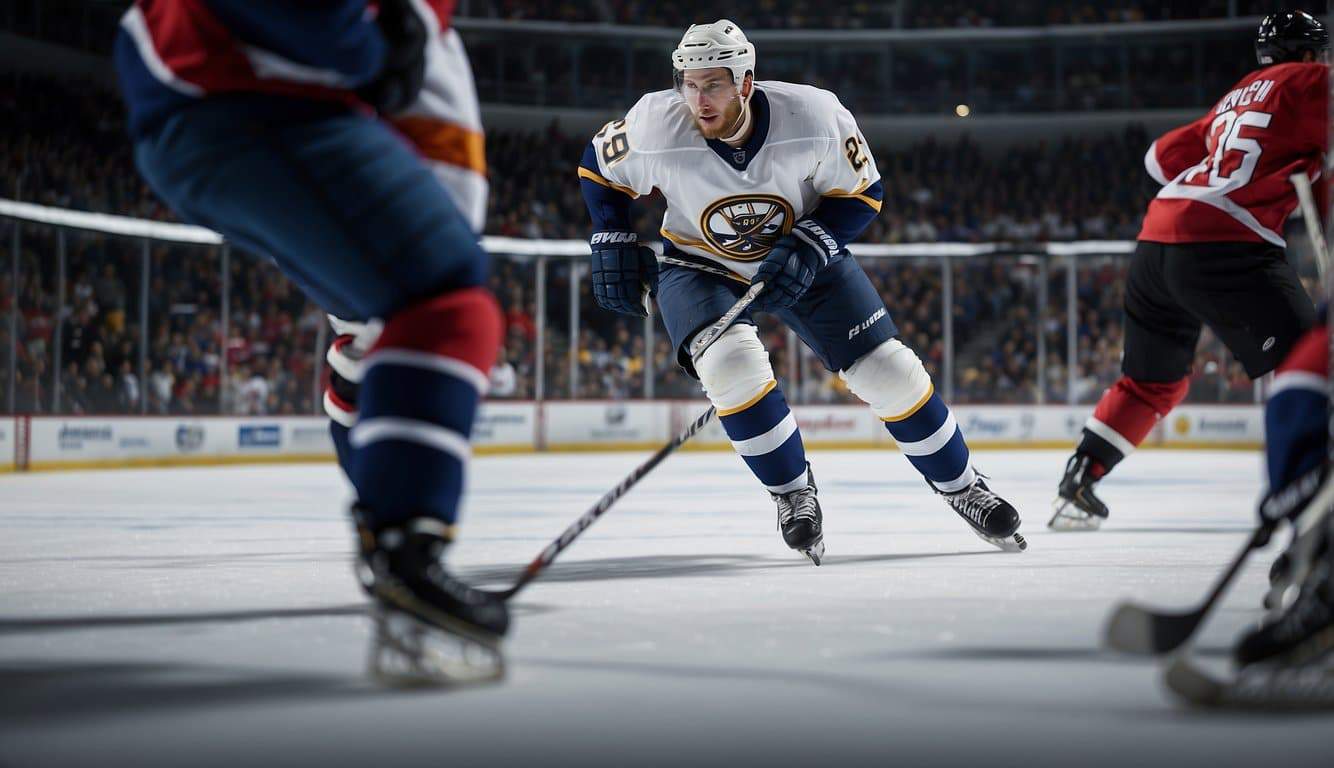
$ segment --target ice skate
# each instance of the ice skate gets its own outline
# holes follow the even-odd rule
[[[948,493],[935,489],[981,539],[1005,551],[1018,552],[1027,549],[1027,541],[1017,532],[1022,520],[1014,507],[989,489],[981,474],[971,485],[960,492]]]
[[[791,548],[809,557],[816,566],[820,565],[825,551],[822,532],[822,512],[816,496],[817,490],[809,463],[807,469],[808,486],[784,494],[770,493],[777,506],[777,522],[785,543]]]
[[[1334,566],[1327,555],[1313,569],[1297,597],[1286,610],[1257,629],[1243,636],[1233,653],[1237,662],[1241,667],[1265,662],[1285,666],[1313,664],[1329,657],[1334,648]]]
[[[1056,531],[1096,531],[1108,516],[1108,508],[1092,491],[1097,481],[1090,473],[1093,458],[1085,454],[1076,453],[1070,457],[1058,489],[1058,496],[1053,502],[1053,515],[1048,524],[1049,529]]]
[[[1334,648],[1334,553],[1330,547],[1334,518],[1328,517],[1328,511],[1318,501],[1293,523],[1298,530],[1291,544],[1271,569],[1271,592],[1265,599],[1271,614],[1260,627],[1242,637],[1235,650],[1235,658],[1240,666],[1269,662],[1285,665],[1312,663],[1330,656]]]
[[[500,642],[509,625],[508,609],[501,599],[465,584],[447,573],[440,558],[450,541],[445,524],[432,518],[415,518],[397,526],[375,530],[358,523],[360,551],[357,563],[358,578],[375,602],[373,609],[375,628],[368,665],[371,676],[390,684],[403,686],[476,682],[501,678],[505,672]]]

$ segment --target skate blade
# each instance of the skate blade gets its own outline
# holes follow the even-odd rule
[[[375,627],[368,662],[368,675],[382,684],[395,687],[449,686],[482,683],[502,679],[505,673],[504,658],[497,641],[486,641],[473,634],[460,634],[424,621],[412,615],[396,609],[380,606],[374,615]]]
[[[1071,502],[1059,498],[1052,503],[1055,511],[1047,525],[1050,530],[1065,532],[1088,531],[1095,531],[1099,529],[1103,518],[1089,514],[1079,509]]]
[[[816,566],[820,566],[825,552],[825,545],[822,539],[808,549],[800,550],[802,554],[809,558]]]
[[[996,537],[987,535],[974,529],[974,532],[979,538],[1003,551],[1010,552],[1021,552],[1026,550],[1028,545],[1026,540],[1020,533],[1016,532],[1007,537]]]

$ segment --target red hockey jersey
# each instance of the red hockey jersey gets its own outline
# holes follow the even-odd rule
[[[1151,145],[1144,159],[1147,172],[1164,187],[1149,205],[1138,239],[1162,243],[1231,242],[1265,242],[1284,247],[1283,224],[1299,203],[1288,176],[1303,170],[1314,181],[1320,176],[1327,139],[1328,67],[1318,63],[1284,63],[1260,69],[1245,77],[1199,120],[1165,133]]]

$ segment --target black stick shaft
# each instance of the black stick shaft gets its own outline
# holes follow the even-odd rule
[[[1244,547],[1235,557],[1225,572],[1217,581],[1214,586],[1197,611],[1201,622],[1204,618],[1225,592],[1241,569],[1252,551],[1262,546],[1268,541],[1269,535],[1266,524],[1262,524],[1253,534]]]
[[[525,569],[513,587],[497,595],[505,601],[513,597],[547,567],[580,535],[655,467],[701,430],[715,415],[716,409],[711,406],[681,433],[634,470],[615,487],[602,496],[597,502],[540,553]],[[725,332],[764,289],[764,282],[757,282],[716,322],[698,335],[688,348],[692,358],[696,358]]]
[[[616,486],[605,494],[590,508],[545,549],[527,566],[514,586],[499,595],[507,600],[515,595],[556,559],[568,546],[646,475],[692,437],[712,419],[717,411],[711,406],[680,434],[637,467]]]

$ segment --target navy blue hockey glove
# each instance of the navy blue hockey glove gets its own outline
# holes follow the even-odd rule
[[[1329,462],[1321,461],[1319,465],[1300,475],[1280,489],[1271,489],[1262,500],[1259,506],[1259,512],[1262,534],[1256,545],[1260,547],[1267,545],[1270,536],[1283,521],[1295,522],[1320,491],[1330,474]]]
[[[595,301],[602,309],[642,317],[649,315],[647,297],[657,291],[658,263],[652,250],[637,243],[636,233],[612,231],[596,232],[590,237],[590,248],[592,252],[592,290]]]
[[[382,114],[393,115],[405,109],[415,101],[423,85],[425,73],[428,33],[425,25],[409,0],[380,0],[376,22],[387,46],[384,66],[377,77],[358,91],[360,97]]]
[[[751,308],[769,312],[790,307],[800,300],[810,287],[817,273],[839,254],[841,248],[819,223],[811,219],[798,221],[789,234],[779,239],[760,265],[752,282],[764,281],[767,286],[753,304]]]

